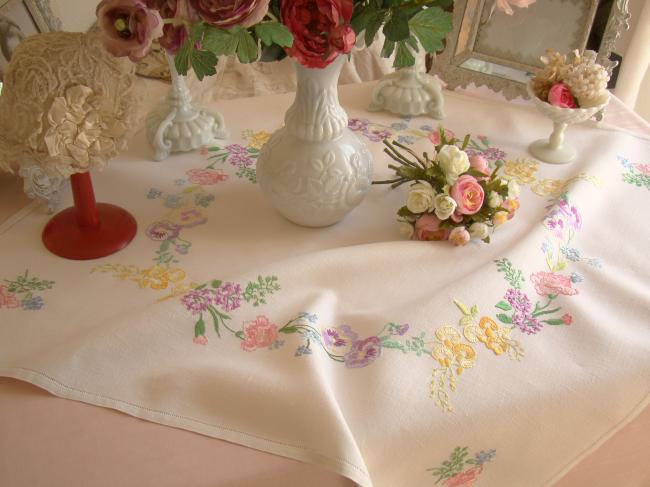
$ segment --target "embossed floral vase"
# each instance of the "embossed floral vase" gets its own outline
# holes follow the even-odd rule
[[[340,56],[324,69],[311,69],[295,63],[297,74],[297,90],[294,102],[285,115],[285,126],[276,131],[262,149],[257,164],[257,174],[258,182],[270,203],[285,217],[296,224],[312,227],[321,227],[335,224],[360,203],[371,186],[372,162],[370,153],[362,141],[347,128],[348,118],[338,99],[337,82],[343,64],[346,60],[345,56]]]

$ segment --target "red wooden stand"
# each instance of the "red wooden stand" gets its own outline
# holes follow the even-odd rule
[[[99,258],[115,253],[128,245],[135,236],[137,229],[137,223],[131,214],[118,206],[102,203],[96,204],[90,173],[86,172],[72,175],[71,180],[74,202],[74,207],[67,208],[57,214],[48,222],[43,231],[42,236],[43,243],[52,253],[65,258],[77,260],[85,260]]]

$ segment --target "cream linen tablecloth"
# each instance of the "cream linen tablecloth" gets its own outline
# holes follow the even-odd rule
[[[650,371],[648,230],[644,225],[648,197],[647,140],[588,126],[571,127],[568,136],[582,154],[575,164],[562,167],[543,166],[527,158],[524,147],[532,139],[547,134],[551,125],[528,107],[507,107],[447,93],[447,128],[459,135],[474,133],[474,150],[506,160],[506,171],[523,185],[522,206],[515,219],[496,233],[492,244],[463,247],[402,241],[393,222],[394,212],[404,201],[405,189],[374,188],[360,207],[337,226],[319,230],[299,228],[281,219],[264,201],[254,182],[253,159],[267,132],[279,126],[290,95],[222,103],[233,137],[215,151],[177,156],[163,163],[141,162],[150,155],[142,142],[94,178],[98,198],[130,208],[141,227],[134,244],[119,254],[93,262],[67,262],[46,253],[38,237],[48,216],[35,211],[0,234],[3,288],[0,335],[0,374],[29,381],[58,395],[116,409],[144,418],[324,466],[365,485],[469,485],[474,479],[486,485],[549,485],[592,449],[635,416],[647,402]],[[364,113],[370,95],[367,84],[343,88],[343,100],[355,128],[375,154],[375,177],[388,175],[378,140],[388,135],[430,151],[431,121]],[[505,323],[517,314],[510,302],[523,313],[529,301],[548,321],[538,333],[507,332]],[[204,289],[189,291],[197,283],[208,283]]]

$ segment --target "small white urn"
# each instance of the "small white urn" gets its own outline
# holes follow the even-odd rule
[[[258,182],[269,202],[285,217],[296,224],[312,227],[321,227],[335,224],[360,203],[371,186],[372,170],[371,154],[361,140],[347,128],[348,118],[338,99],[337,82],[343,64],[346,60],[345,56],[340,56],[324,69],[311,69],[295,63],[297,74],[297,89],[294,102],[285,115],[285,126],[276,131],[262,149],[257,162],[257,176]]]

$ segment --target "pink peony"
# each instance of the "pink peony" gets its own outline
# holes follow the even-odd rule
[[[224,173],[220,170],[208,169],[191,169],[186,172],[188,179],[191,183],[201,185],[213,185],[223,181],[227,180],[228,175]]]
[[[513,15],[514,12],[511,5],[521,8],[526,8],[537,0],[497,0],[496,3],[497,8],[502,11],[508,15]]]
[[[261,21],[267,13],[269,4],[269,0],[188,0],[199,16],[206,22],[210,24],[223,29],[227,29],[237,25],[246,28],[251,26]]]
[[[246,351],[253,351],[259,348],[268,348],[275,342],[278,336],[278,326],[270,322],[270,320],[265,316],[259,316],[254,320],[245,322],[243,328],[244,340],[241,344],[241,348]]]
[[[557,295],[574,295],[578,294],[578,290],[572,287],[572,282],[570,277],[564,275],[551,272],[539,272],[531,274],[530,278],[534,285],[537,293],[542,296]]]
[[[463,472],[461,472],[446,480],[441,484],[445,487],[472,487],[474,484],[478,475],[482,472],[483,468],[482,466],[475,466]]]
[[[476,154],[469,158],[470,166],[478,171],[482,172],[483,174],[490,175],[491,173],[488,160],[484,156]]]
[[[468,175],[464,175],[459,177],[450,190],[450,196],[457,202],[457,211],[462,214],[469,215],[477,213],[482,207],[484,199],[484,191],[474,176]]]
[[[578,106],[568,86],[562,83],[555,83],[551,88],[548,95],[548,102],[552,105],[557,106],[563,108],[577,108]]]
[[[415,223],[415,236],[417,240],[436,241],[446,240],[449,234],[449,230],[439,228],[440,221],[434,214],[425,214],[418,218]]]
[[[466,228],[462,226],[460,226],[452,229],[449,235],[448,240],[456,246],[463,246],[467,244],[470,240],[470,235]]]
[[[294,39],[292,47],[286,49],[288,55],[295,58],[300,64],[310,68],[323,68],[330,64],[340,53],[349,53],[355,43],[355,35],[350,24],[354,6],[352,0],[282,0],[281,5],[281,15],[282,21],[289,29],[293,35]]]
[[[16,308],[20,306],[20,303],[15,294],[8,291],[8,287],[5,285],[0,285],[0,308]]]
[[[96,14],[100,30],[102,34],[104,47],[113,55],[119,57],[127,56],[134,62],[140,61],[149,52],[153,39],[160,36],[162,23],[157,12],[149,9],[143,0],[103,0],[97,5]]]

